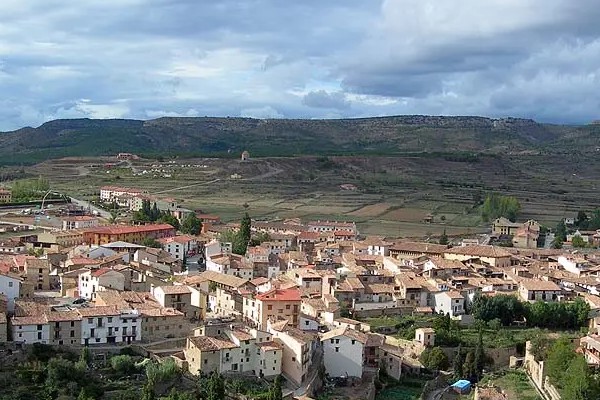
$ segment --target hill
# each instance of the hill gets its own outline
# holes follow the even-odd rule
[[[480,117],[394,116],[372,118],[325,120],[228,118],[161,118],[147,121],[118,119],[112,120],[68,119],[50,121],[36,128],[29,127],[10,132],[0,133],[0,163],[7,164],[33,163],[50,159],[71,156],[95,156],[113,154],[119,152],[133,152],[150,155],[216,156],[237,155],[246,148],[254,156],[343,155],[361,154],[388,155],[418,153],[449,154],[473,153],[500,154],[526,152],[594,152],[600,135],[600,125],[570,126],[542,124],[531,120],[514,118],[494,119]]]

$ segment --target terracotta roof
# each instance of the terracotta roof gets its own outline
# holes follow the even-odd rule
[[[195,284],[208,281],[216,282],[225,286],[236,288],[240,287],[249,282],[247,279],[240,278],[235,276],[224,274],[214,271],[204,271],[198,275],[189,277],[184,280],[184,283],[189,284]]]
[[[256,343],[256,346],[262,350],[263,351],[271,351],[282,350],[283,348],[281,345],[273,341],[268,342]]]
[[[162,238],[158,240],[159,242],[164,244],[176,242],[174,243],[185,244],[186,244],[191,241],[195,241],[196,239],[195,237],[187,235],[178,235],[172,237]]]
[[[160,288],[165,294],[169,295],[184,294],[188,294],[192,293],[189,287],[185,285],[172,285],[168,286],[161,286],[156,289]]]
[[[460,292],[452,290],[444,292],[441,293],[444,293],[449,297],[452,299],[464,299],[464,297]]]
[[[256,295],[256,299],[264,302],[275,301],[301,301],[301,293],[298,289],[294,288],[288,289],[274,289],[268,292]]]
[[[94,307],[84,307],[77,309],[80,315],[85,318],[90,317],[113,316],[119,315],[120,313],[116,306],[98,306]]]
[[[448,249],[449,246],[432,243],[414,242],[398,242],[391,246],[390,250],[395,251],[416,253],[437,254],[441,254]]]
[[[538,280],[532,279],[524,279],[519,283],[522,287],[529,291],[560,291],[561,289],[557,284],[551,281]]]
[[[230,349],[238,347],[237,345],[232,342],[228,340],[223,340],[218,338],[206,336],[196,336],[194,337],[189,337],[189,339],[196,347],[202,351],[215,351],[223,349]]]
[[[135,233],[154,232],[160,230],[175,230],[172,226],[168,224],[147,224],[149,225],[133,226],[125,226],[117,225],[105,226],[93,228],[86,229],[83,231],[87,233],[102,234],[126,234]]]
[[[444,252],[450,254],[454,254],[472,256],[476,257],[497,258],[504,258],[512,256],[509,252],[500,247],[487,245],[469,245],[465,246],[454,247],[449,249]]]
[[[109,268],[101,268],[91,272],[91,275],[95,277],[99,277],[107,273],[113,271]]]
[[[345,336],[357,341],[363,344],[366,344],[368,340],[368,335],[353,329],[347,326],[343,326],[345,327],[340,327],[330,331],[326,333],[322,336],[321,341],[323,341],[340,336]]]
[[[264,277],[258,277],[248,281],[252,284],[256,286],[261,286],[259,285],[265,284],[269,282],[269,279]]]

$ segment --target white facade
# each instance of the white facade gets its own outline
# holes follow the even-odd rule
[[[81,344],[85,345],[115,343],[129,343],[141,340],[141,325],[142,319],[138,310],[116,311],[112,313],[101,312],[95,313],[96,310],[92,308],[82,319],[81,325],[82,333]]]
[[[78,288],[79,296],[89,300],[93,300],[97,291],[108,289],[112,289],[122,291],[124,290],[124,283],[125,279],[124,275],[116,271],[110,270],[106,271],[99,270],[95,271],[89,271],[78,276]]]
[[[20,297],[20,289],[21,281],[19,278],[6,275],[0,273],[0,293],[6,296],[8,300],[7,308],[10,313],[14,312],[15,300]]]
[[[345,376],[358,377],[362,377],[363,369],[364,349],[364,345],[359,341],[343,335],[322,340],[324,355],[324,363],[326,371],[331,377],[340,377]]]
[[[29,323],[20,325],[18,321],[21,318],[13,318],[12,330],[13,340],[15,342],[29,344],[35,343],[48,344],[50,340],[50,325],[45,321],[39,321],[39,323]]]
[[[163,249],[176,259],[182,260],[189,254],[197,250],[197,240],[193,238],[185,239],[178,237],[172,238],[166,238],[159,241],[163,244]]]
[[[435,295],[435,306],[434,308],[437,313],[442,313],[445,315],[449,314],[452,318],[453,317],[465,314],[465,298],[456,296],[453,292],[443,291],[445,292],[437,293]]]

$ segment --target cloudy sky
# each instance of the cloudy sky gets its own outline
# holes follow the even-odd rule
[[[53,118],[131,118],[148,119],[163,116],[248,116],[262,118],[325,118],[412,114],[515,116],[532,118],[542,121],[578,123],[600,118],[600,8],[595,0],[109,0],[2,0],[0,19],[0,129],[7,130],[27,125],[36,126]]]

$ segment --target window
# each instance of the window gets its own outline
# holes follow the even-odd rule
[[[352,345],[355,345],[355,342],[357,341],[353,340],[351,342]]]
[[[70,324],[71,327],[74,327],[75,326],[75,322],[73,321],[71,321]]]
[[[340,340],[341,339],[336,339],[335,342],[337,344],[339,344]]]
[[[112,323],[112,319],[114,319],[112,317],[108,317],[108,322],[111,323]]]
[[[204,364],[206,365],[208,361],[207,359],[204,359]]]
[[[76,331],[72,330],[70,332],[70,337],[75,337],[75,332]]]
[[[272,310],[272,305],[268,305],[267,309],[270,310]]]
[[[93,323],[93,318],[88,318],[88,323],[91,324]]]
[[[8,287],[13,287],[13,283],[11,280],[8,284]]]
[[[335,352],[339,352],[339,347],[335,347]]]
[[[283,309],[279,309],[278,312],[280,314],[284,313],[283,312]]]
[[[42,332],[38,332],[37,336],[38,340],[41,340],[42,338]]]
[[[286,309],[288,310],[292,307],[289,305],[290,304],[286,305]]]
[[[334,343],[334,339],[330,339],[330,343],[333,344]]]
[[[294,357],[292,357],[292,362],[295,362],[296,360],[296,358]]]

